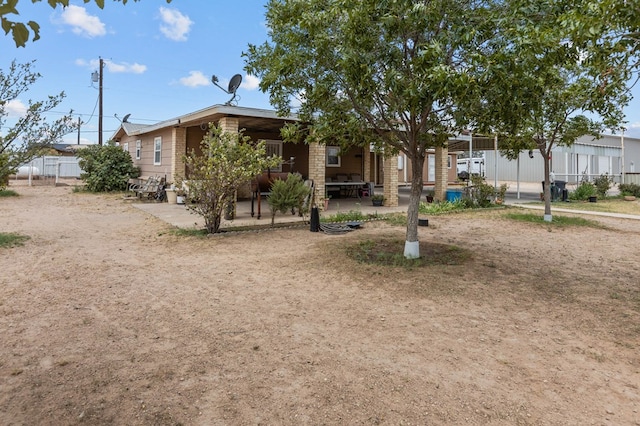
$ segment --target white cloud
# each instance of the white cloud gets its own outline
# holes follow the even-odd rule
[[[131,64],[126,62],[118,63],[108,60],[104,60],[105,67],[109,72],[116,73],[123,73],[142,74],[147,70],[147,66],[136,63]],[[99,60],[95,59],[88,61],[81,59],[76,59],[75,62],[76,65],[87,68],[94,71],[97,71],[99,67]]]
[[[105,61],[106,66],[109,71],[115,73],[126,73],[141,74],[145,72],[147,68],[146,65],[142,65],[137,63],[130,64],[125,62],[119,64],[111,61]]]
[[[256,77],[252,75],[247,74],[243,80],[240,87],[246,90],[255,90],[259,88],[260,80]]]
[[[177,10],[160,7],[160,17],[163,23],[160,27],[160,31],[168,38],[175,41],[185,41],[193,23],[188,16],[184,15]]]
[[[4,107],[6,114],[10,117],[21,117],[25,115],[27,111],[28,107],[21,101],[17,99],[14,99],[5,104]]]
[[[179,83],[184,86],[190,87],[209,86],[210,82],[209,78],[199,71],[191,71],[188,77],[184,77],[179,79]]]
[[[626,127],[625,135],[631,137],[636,138],[640,138],[640,121],[635,121],[637,122],[629,123]]]
[[[75,34],[90,38],[98,36],[104,36],[106,33],[105,24],[101,22],[97,16],[92,16],[88,14],[85,8],[73,5],[66,6],[61,15],[63,23],[70,26]]]

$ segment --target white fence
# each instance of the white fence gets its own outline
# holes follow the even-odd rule
[[[16,175],[16,179],[21,178],[26,178],[30,179],[35,178],[49,180],[53,180],[57,183],[60,178],[80,178],[82,171],[79,165],[79,160],[77,157],[63,156],[45,156],[36,158],[29,162],[19,167],[18,173]]]

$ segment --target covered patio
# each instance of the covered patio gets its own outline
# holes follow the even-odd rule
[[[400,212],[406,213],[409,201],[409,189],[403,187],[398,190],[398,205],[377,207],[372,205],[370,197],[356,198],[346,198],[331,200],[327,211],[321,211],[321,217],[327,217],[341,212],[360,211],[363,215],[376,214],[384,214]],[[134,206],[177,228],[186,229],[199,229],[204,228],[204,221],[201,217],[190,212],[186,205],[151,202],[140,202],[134,201]],[[241,200],[236,203],[236,213],[233,220],[222,219],[221,228],[250,227],[256,227],[269,226],[271,222],[271,212],[267,202],[263,203],[262,217],[258,220],[257,215],[251,216],[251,200]],[[279,225],[289,224],[293,226],[298,224],[303,225],[303,220],[299,215],[285,214],[277,212],[274,222]]]

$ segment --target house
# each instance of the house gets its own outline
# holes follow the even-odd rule
[[[187,176],[183,156],[192,150],[199,151],[201,142],[207,131],[210,122],[217,123],[224,131],[237,132],[244,129],[244,134],[254,140],[266,140],[268,153],[282,156],[284,161],[279,168],[270,170],[276,172],[298,172],[306,179],[313,179],[316,190],[316,199],[325,198],[325,183],[338,175],[359,175],[363,181],[381,186],[388,206],[398,206],[398,185],[406,183],[406,177],[410,176],[410,167],[402,156],[385,157],[372,152],[368,147],[351,149],[345,152],[328,142],[324,144],[303,144],[283,143],[279,131],[285,124],[297,121],[297,116],[280,117],[274,111],[228,105],[213,105],[213,106],[148,126],[124,121],[111,138],[132,156],[134,164],[141,169],[141,177],[156,176],[165,177],[167,182],[172,182],[179,176]],[[425,175],[432,177],[439,176],[444,177],[444,186],[447,180],[455,180],[455,166],[455,157],[446,155],[446,148],[433,151],[427,163],[431,166]],[[238,197],[243,198],[251,196],[248,182],[245,191],[239,191]],[[436,161],[436,157],[444,154],[444,161]]]

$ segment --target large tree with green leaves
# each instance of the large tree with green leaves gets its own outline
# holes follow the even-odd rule
[[[20,97],[42,76],[33,70],[34,61],[23,64],[19,64],[13,61],[6,72],[0,69],[0,126],[3,130],[0,136],[0,156],[4,156],[4,160],[0,162],[0,177],[13,172],[20,165],[32,160],[36,156],[40,155],[53,144],[61,140],[62,136],[70,132],[75,127],[71,119],[71,112],[67,115],[54,121],[48,121],[45,115],[57,107],[64,98],[64,92],[53,96],[49,96],[47,100],[35,101],[29,100],[23,111],[11,112],[13,106],[22,104],[18,102]],[[11,120],[12,126],[8,124]]]
[[[561,0],[511,0],[499,3],[493,10],[494,35],[483,47],[484,53],[475,64],[483,96],[476,108],[478,130],[499,134],[502,151],[513,159],[521,150],[538,149],[544,160],[545,202],[545,220],[551,221],[550,184],[551,159],[554,147],[571,145],[583,134],[597,135],[604,129],[618,129],[624,117],[621,110],[628,101],[628,83],[630,76],[629,53],[608,43],[588,43],[577,38],[563,24],[575,11],[572,2]],[[608,27],[598,27],[601,40]]]
[[[17,47],[24,47],[31,36],[33,41],[40,39],[40,25],[31,19],[25,22],[13,20],[12,15],[20,15],[19,8],[19,0],[0,0],[0,23],[6,35],[11,34]],[[58,6],[65,7],[69,5],[69,0],[47,0],[47,4],[54,9]],[[86,3],[94,2],[100,9],[104,8],[104,0],[82,0]],[[120,2],[125,5],[129,0],[113,0],[116,2]],[[31,0],[32,3],[37,3],[43,0]],[[166,0],[168,4],[172,0]]]
[[[249,137],[243,135],[242,132],[236,133],[225,132],[218,126],[211,124],[208,132],[201,143],[201,153],[196,153],[194,149],[184,158],[188,174],[187,184],[190,201],[188,207],[191,211],[203,217],[205,221],[205,227],[209,233],[217,233],[220,228],[221,220],[225,208],[234,201],[238,188],[243,185],[266,169],[274,167],[281,163],[282,159],[276,156],[267,157],[265,141],[252,143]]]
[[[464,129],[468,112],[461,108],[461,99],[473,95],[474,82],[470,73],[468,63],[485,21],[482,2],[459,0],[272,0],[268,3],[266,17],[271,41],[258,46],[251,44],[245,54],[247,71],[261,78],[261,90],[269,92],[271,102],[282,115],[290,113],[292,97],[301,99],[299,114],[306,127],[306,140],[343,146],[372,144],[389,156],[402,151],[412,164],[411,191],[404,257],[419,257],[418,230],[418,208],[423,185],[423,164],[429,149],[446,144],[448,137]],[[294,132],[289,126],[283,136],[290,138]]]

